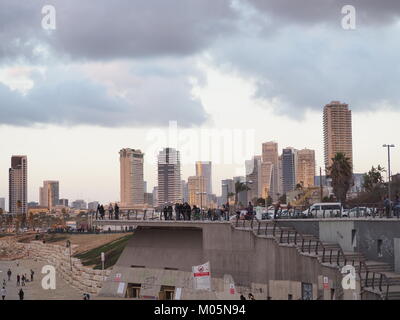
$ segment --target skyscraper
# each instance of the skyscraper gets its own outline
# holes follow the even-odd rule
[[[275,202],[278,200],[278,195],[280,192],[280,182],[279,165],[278,144],[275,142],[267,142],[262,144],[262,162],[268,162],[272,164],[271,183],[271,187],[269,191],[269,194]],[[268,184],[265,180],[264,185]]]
[[[262,183],[261,178],[261,156],[254,156],[252,160],[247,160],[245,161],[246,173],[246,181],[249,182],[251,181],[252,183],[248,185],[249,188],[247,197],[249,201],[253,201],[253,199],[257,198],[257,199],[261,197],[261,187]]]
[[[269,196],[271,196],[272,198],[271,191],[272,180],[273,164],[270,162],[261,162],[261,196],[264,200],[265,199]]]
[[[49,208],[50,209],[54,207],[59,204],[59,182],[57,181],[44,181],[43,183],[43,187],[40,187],[39,194],[39,202],[40,206]]]
[[[235,187],[233,179],[226,179],[221,181],[221,192],[222,196],[221,196],[223,204],[225,204],[232,199],[234,198],[232,197],[228,197],[228,195],[235,192]]]
[[[120,186],[121,206],[126,207],[138,207],[140,208],[144,206],[144,179],[143,174],[144,154],[139,150],[132,149],[126,148],[119,151],[120,157]]]
[[[189,196],[188,183],[184,180],[182,180],[182,194],[183,202],[188,202],[189,200]]]
[[[188,185],[189,203],[191,206],[195,205],[203,208],[208,207],[208,198],[206,190],[206,186],[207,179],[203,176],[190,176],[192,177],[188,177]]]
[[[180,156],[180,152],[173,148],[165,148],[158,154],[158,206],[163,206],[168,203],[174,203],[182,201],[182,190],[181,177]]]
[[[282,154],[282,180],[283,184],[282,189],[282,193],[285,194],[290,191],[294,190],[296,186],[296,181],[297,153],[295,149],[290,147],[283,149]]]
[[[308,149],[297,150],[297,163],[296,180],[296,184],[301,184],[306,188],[314,186],[314,179],[316,170],[315,155],[315,151]]]
[[[205,191],[208,195],[212,194],[212,165],[211,161],[197,161],[195,165],[196,167],[196,176],[200,176],[204,177],[205,181],[205,186],[206,190]]]
[[[27,214],[27,156],[12,156],[11,161],[11,167],[9,170],[9,212],[15,214]]]
[[[340,152],[346,154],[344,155],[350,159],[351,164],[353,168],[352,136],[352,116],[347,104],[341,103],[338,101],[333,101],[324,107],[323,121],[324,129],[324,145],[325,165],[325,169],[327,173],[327,168],[331,166],[333,157]]]
[[[6,209],[5,206],[5,198],[0,198],[0,208],[1,212],[2,212],[4,213]]]

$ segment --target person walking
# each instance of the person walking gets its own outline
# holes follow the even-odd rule
[[[21,279],[19,274],[17,274],[17,286],[21,285],[20,284],[20,279]]]
[[[98,220],[98,214],[100,213],[100,209],[101,207],[99,203],[96,210],[95,218],[96,216],[96,220]]]
[[[7,273],[8,279],[9,282],[11,279],[12,272],[11,269],[8,269]]]
[[[397,194],[393,205],[394,213],[395,214],[397,218],[399,218],[400,210],[400,199],[399,194]]]
[[[30,273],[31,282],[33,282],[34,276],[34,272],[31,268]]]
[[[386,218],[390,218],[391,201],[390,200],[388,197],[389,196],[386,196],[383,202],[384,208],[385,208]]]
[[[25,276],[26,275],[22,275],[21,279],[22,281],[22,286],[25,286],[25,279],[26,281]]]
[[[164,206],[163,211],[164,216],[164,220],[168,220],[168,211],[167,206]]]
[[[6,294],[7,296],[7,292],[4,285],[0,291],[0,294],[2,298],[2,300],[5,300]]]
[[[118,220],[119,220],[119,207],[116,203],[115,205],[115,219]]]
[[[20,300],[24,300],[24,290],[23,292],[22,287],[19,291],[18,295],[19,295]]]
[[[168,211],[168,220],[173,220],[173,209],[171,205],[169,205],[167,209]]]
[[[113,219],[113,215],[114,211],[112,204],[110,203],[108,210],[109,214],[109,220],[112,220]]]

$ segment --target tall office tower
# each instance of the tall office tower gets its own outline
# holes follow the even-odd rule
[[[206,191],[207,187],[207,181],[205,177],[203,176],[190,176],[192,177],[188,177],[188,184],[189,204],[193,206],[194,205],[195,205],[199,207],[206,208],[209,206],[208,203],[208,195]]]
[[[261,162],[261,196],[264,200],[265,199],[269,196],[272,198],[271,190],[272,180],[273,164],[270,162]]]
[[[120,157],[120,186],[121,206],[126,207],[143,207],[144,203],[144,181],[143,174],[144,154],[139,150],[132,149],[126,148],[119,151]]]
[[[283,165],[282,156],[281,154],[278,158],[278,164],[279,182],[278,191],[279,195],[283,195],[284,194],[283,187]]]
[[[228,197],[229,194],[235,192],[235,185],[233,179],[226,179],[221,181],[221,196],[223,204],[225,204],[230,200],[234,198],[232,197]]]
[[[59,205],[61,205],[67,207],[69,206],[69,200],[67,199],[60,199],[59,201]]]
[[[181,181],[182,185],[182,194],[183,202],[188,202],[189,200],[189,196],[188,183],[184,180]]]
[[[144,181],[144,193],[147,193],[147,181]]]
[[[182,201],[181,168],[180,163],[180,152],[173,148],[165,148],[158,154],[158,206],[163,206],[168,203],[174,203]]]
[[[293,148],[289,147],[282,150],[282,177],[283,187],[282,194],[286,194],[286,193],[295,189],[296,185],[296,175],[297,159],[296,150]]]
[[[40,187],[39,196],[39,202],[40,206],[49,208],[50,209],[54,207],[59,204],[59,182],[57,181],[44,181],[43,183],[43,187]]]
[[[246,173],[246,181],[249,182],[251,181],[252,183],[248,185],[249,188],[247,197],[249,201],[252,201],[261,197],[261,187],[262,183],[261,176],[261,156],[254,156],[253,159],[245,161]]]
[[[159,187],[155,186],[153,188],[153,206],[156,206],[158,202],[158,188]]]
[[[205,179],[206,187],[206,191],[208,195],[212,194],[212,162],[210,161],[197,161],[195,165],[196,167],[196,176],[203,176]]]
[[[272,176],[271,187],[269,193],[273,200],[277,201],[279,196],[278,195],[280,192],[280,182],[279,165],[278,144],[275,142],[267,142],[262,144],[262,162],[268,162],[272,163]]]
[[[305,188],[314,186],[314,180],[316,171],[315,152],[314,150],[307,149],[297,150],[297,163],[296,180],[296,184],[302,184]]]
[[[324,107],[323,121],[324,131],[324,144],[325,166],[326,173],[328,173],[327,168],[331,166],[333,157],[340,152],[345,154],[345,156],[349,158],[353,168],[352,136],[352,116],[347,104],[341,103],[337,101],[334,101]]]
[[[15,214],[27,214],[27,156],[12,156],[11,161],[11,167],[9,170],[9,212]]]
[[[0,198],[0,211],[3,213],[5,213],[6,208],[5,207],[5,198]]]

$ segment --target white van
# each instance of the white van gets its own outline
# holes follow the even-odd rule
[[[343,209],[341,203],[316,203],[312,205],[311,204],[310,208],[304,211],[303,214],[307,216],[319,218],[341,217],[343,213]]]

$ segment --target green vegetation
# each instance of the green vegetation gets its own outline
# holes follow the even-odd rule
[[[101,256],[101,252],[104,252],[105,256],[105,267],[106,269],[114,265],[117,261],[127,243],[134,234],[130,234],[128,235],[98,247],[79,254],[75,255],[75,257],[81,259],[83,266],[93,266],[94,269],[102,269]]]
[[[328,169],[329,174],[328,177],[332,179],[333,192],[338,200],[343,204],[345,204],[347,195],[348,192],[353,185],[353,177],[352,168],[349,157],[346,157],[344,153],[338,152],[332,159],[332,165]]]

